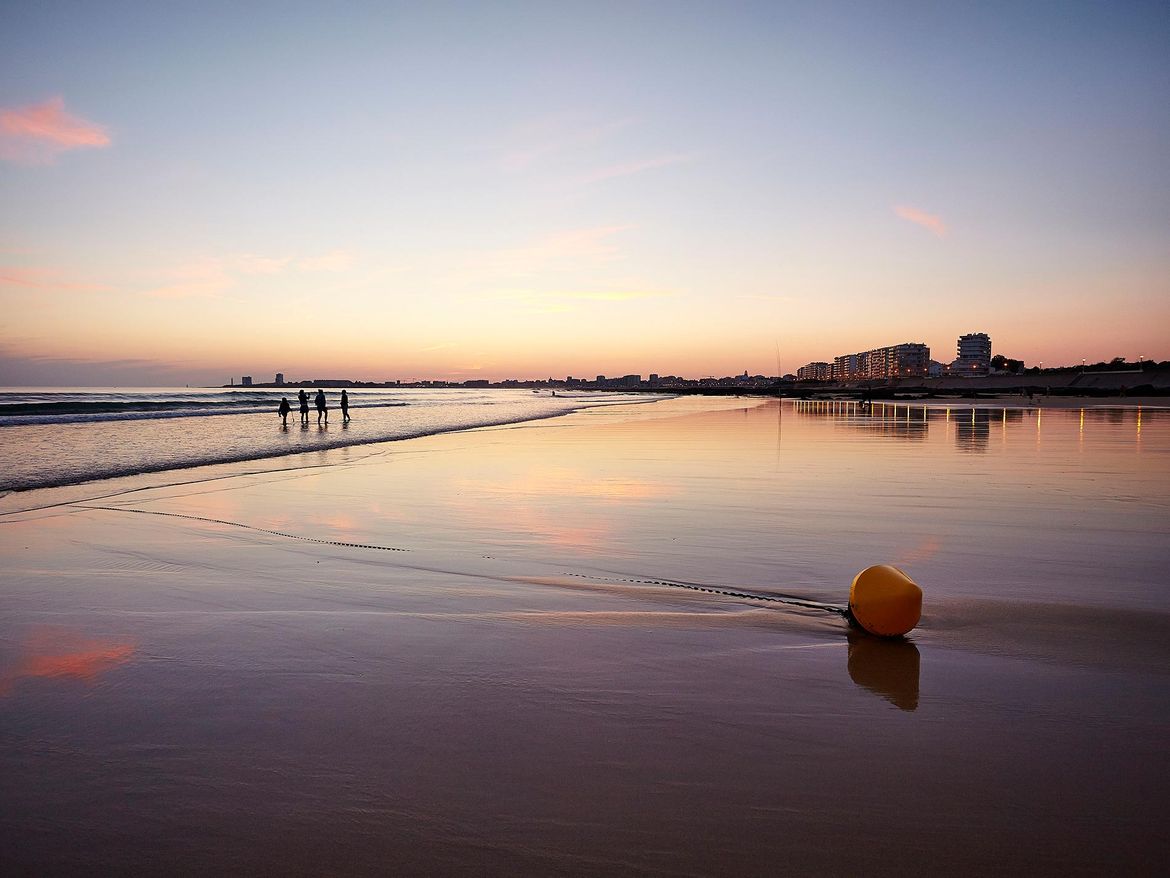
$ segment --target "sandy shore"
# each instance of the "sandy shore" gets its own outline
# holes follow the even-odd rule
[[[1165,759],[1170,623],[1137,591],[1131,608],[1077,605],[1058,613],[1048,592],[986,594],[972,584],[996,581],[1005,554],[1019,571],[1048,563],[1042,535],[1018,546],[1001,538],[997,558],[937,532],[938,509],[920,496],[893,510],[883,472],[902,480],[926,447],[876,438],[863,479],[843,457],[815,456],[834,436],[845,456],[859,437],[758,401],[692,398],[590,411],[551,421],[3,497],[0,538],[5,613],[0,618],[0,860],[7,874],[524,874],[749,875],[804,874],[1155,874],[1168,847],[1158,802],[1168,780]],[[740,588],[843,604],[853,572],[872,562],[899,562],[928,588],[924,625],[901,643],[852,635],[837,616],[681,587]],[[938,433],[939,455],[971,468],[963,437]],[[843,517],[843,496],[885,505],[885,516]],[[1124,569],[1134,588],[1153,581],[1156,557]],[[1127,539],[1156,543],[1157,520]]]

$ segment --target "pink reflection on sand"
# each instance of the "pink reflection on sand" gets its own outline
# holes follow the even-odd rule
[[[358,523],[349,515],[341,513],[336,514],[316,515],[309,517],[307,522],[314,535],[322,536],[322,529],[328,530],[328,535],[336,539],[351,540],[356,539],[358,534]]]
[[[10,695],[18,680],[29,677],[48,678],[74,678],[90,685],[102,674],[127,662],[137,650],[134,641],[106,638],[89,638],[73,630],[56,627],[42,627],[33,630],[25,639],[15,664],[0,671],[0,697]]]
[[[900,566],[929,560],[935,556],[941,547],[941,542],[937,536],[929,535],[922,540],[919,544],[892,562],[896,566]]]
[[[457,483],[458,493],[467,498],[455,504],[466,519],[507,532],[533,536],[552,545],[593,552],[601,549],[614,532],[609,511],[617,504],[667,497],[674,491],[666,486],[639,479],[612,478],[599,480],[573,468],[535,466],[514,478],[488,479],[465,479]],[[499,516],[497,504],[481,502],[486,498],[508,501],[508,516]]]
[[[586,517],[595,518],[580,510],[571,511],[561,508],[555,517],[549,515],[546,509],[520,504],[511,506],[506,516],[500,516],[497,510],[479,505],[472,501],[460,501],[455,507],[465,520],[476,526],[493,528],[511,534],[521,535],[560,547],[595,552],[607,545],[612,529],[607,520],[586,521]]]
[[[569,468],[532,468],[520,478],[496,481],[482,480],[463,480],[457,484],[465,489],[494,494],[504,493],[545,497],[576,498],[589,498],[618,501],[663,498],[675,492],[664,485],[643,480],[611,478],[596,480],[587,473]]]
[[[589,551],[598,551],[606,541],[612,529],[605,525],[590,527],[553,526],[537,517],[529,518],[527,526],[518,525],[516,530],[540,534],[549,544],[563,547]]]

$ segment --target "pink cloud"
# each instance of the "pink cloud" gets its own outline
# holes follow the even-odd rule
[[[343,250],[332,250],[322,255],[307,257],[281,256],[275,257],[252,253],[220,257],[208,257],[174,268],[168,272],[164,283],[147,290],[146,294],[156,298],[178,299],[187,298],[219,298],[229,291],[243,285],[247,286],[252,278],[272,277],[304,272],[344,272],[350,268],[354,260],[353,254]]]
[[[631,124],[631,120],[625,119],[603,122],[590,119],[587,115],[575,112],[561,112],[534,119],[513,129],[509,137],[510,144],[502,155],[503,168],[510,171],[523,171],[542,160],[560,157],[590,148],[613,133]]]
[[[229,274],[221,259],[205,259],[174,269],[170,274],[169,283],[148,290],[146,294],[154,298],[173,299],[202,298],[218,298],[235,283],[235,279]]]
[[[632,227],[615,225],[571,230],[546,236],[526,246],[485,251],[472,255],[467,268],[471,276],[481,278],[488,276],[521,276],[550,271],[574,271],[616,258],[619,254],[619,248],[613,237]]]
[[[697,153],[686,153],[682,154],[668,154],[644,160],[612,165],[598,169],[578,181],[583,184],[593,183],[618,177],[627,176],[662,167],[694,161],[697,157]]]
[[[37,267],[22,267],[0,266],[0,288],[21,288],[50,291],[93,292],[107,291],[112,288],[106,285],[73,281],[66,278],[56,270]]]
[[[48,163],[60,153],[73,149],[106,147],[112,142],[103,127],[65,112],[63,98],[57,96],[39,104],[10,109],[0,109],[0,158],[12,161],[32,163]]]
[[[942,218],[938,216],[908,205],[893,206],[894,213],[901,218],[921,226],[929,230],[939,237],[945,237],[947,233],[947,228]]]
[[[343,272],[349,270],[354,264],[354,254],[345,250],[335,249],[319,256],[299,258],[294,264],[297,270],[311,272]]]

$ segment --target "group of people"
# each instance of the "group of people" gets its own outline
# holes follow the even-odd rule
[[[321,425],[324,417],[324,425],[328,426],[328,408],[324,390],[319,388],[314,398],[314,402],[318,416],[318,424]],[[301,424],[307,426],[309,422],[309,396],[303,388],[298,391],[298,395],[301,419]],[[350,419],[349,410],[349,401],[347,391],[343,388],[340,402],[343,418],[343,423],[348,423]],[[292,408],[286,397],[282,397],[279,407],[278,412],[282,418],[282,425],[287,428],[287,417]]]

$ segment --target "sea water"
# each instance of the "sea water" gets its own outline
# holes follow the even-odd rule
[[[320,421],[313,403],[316,388],[308,388],[310,404],[309,423],[301,424],[296,387],[280,389],[222,388],[16,388],[0,389],[0,492],[66,485],[98,479],[201,465],[272,457],[551,417],[588,407],[652,400],[650,396],[635,394],[484,389],[347,388],[351,420],[343,422],[339,389],[326,389],[329,417]],[[283,396],[292,406],[286,429],[276,411]]]

